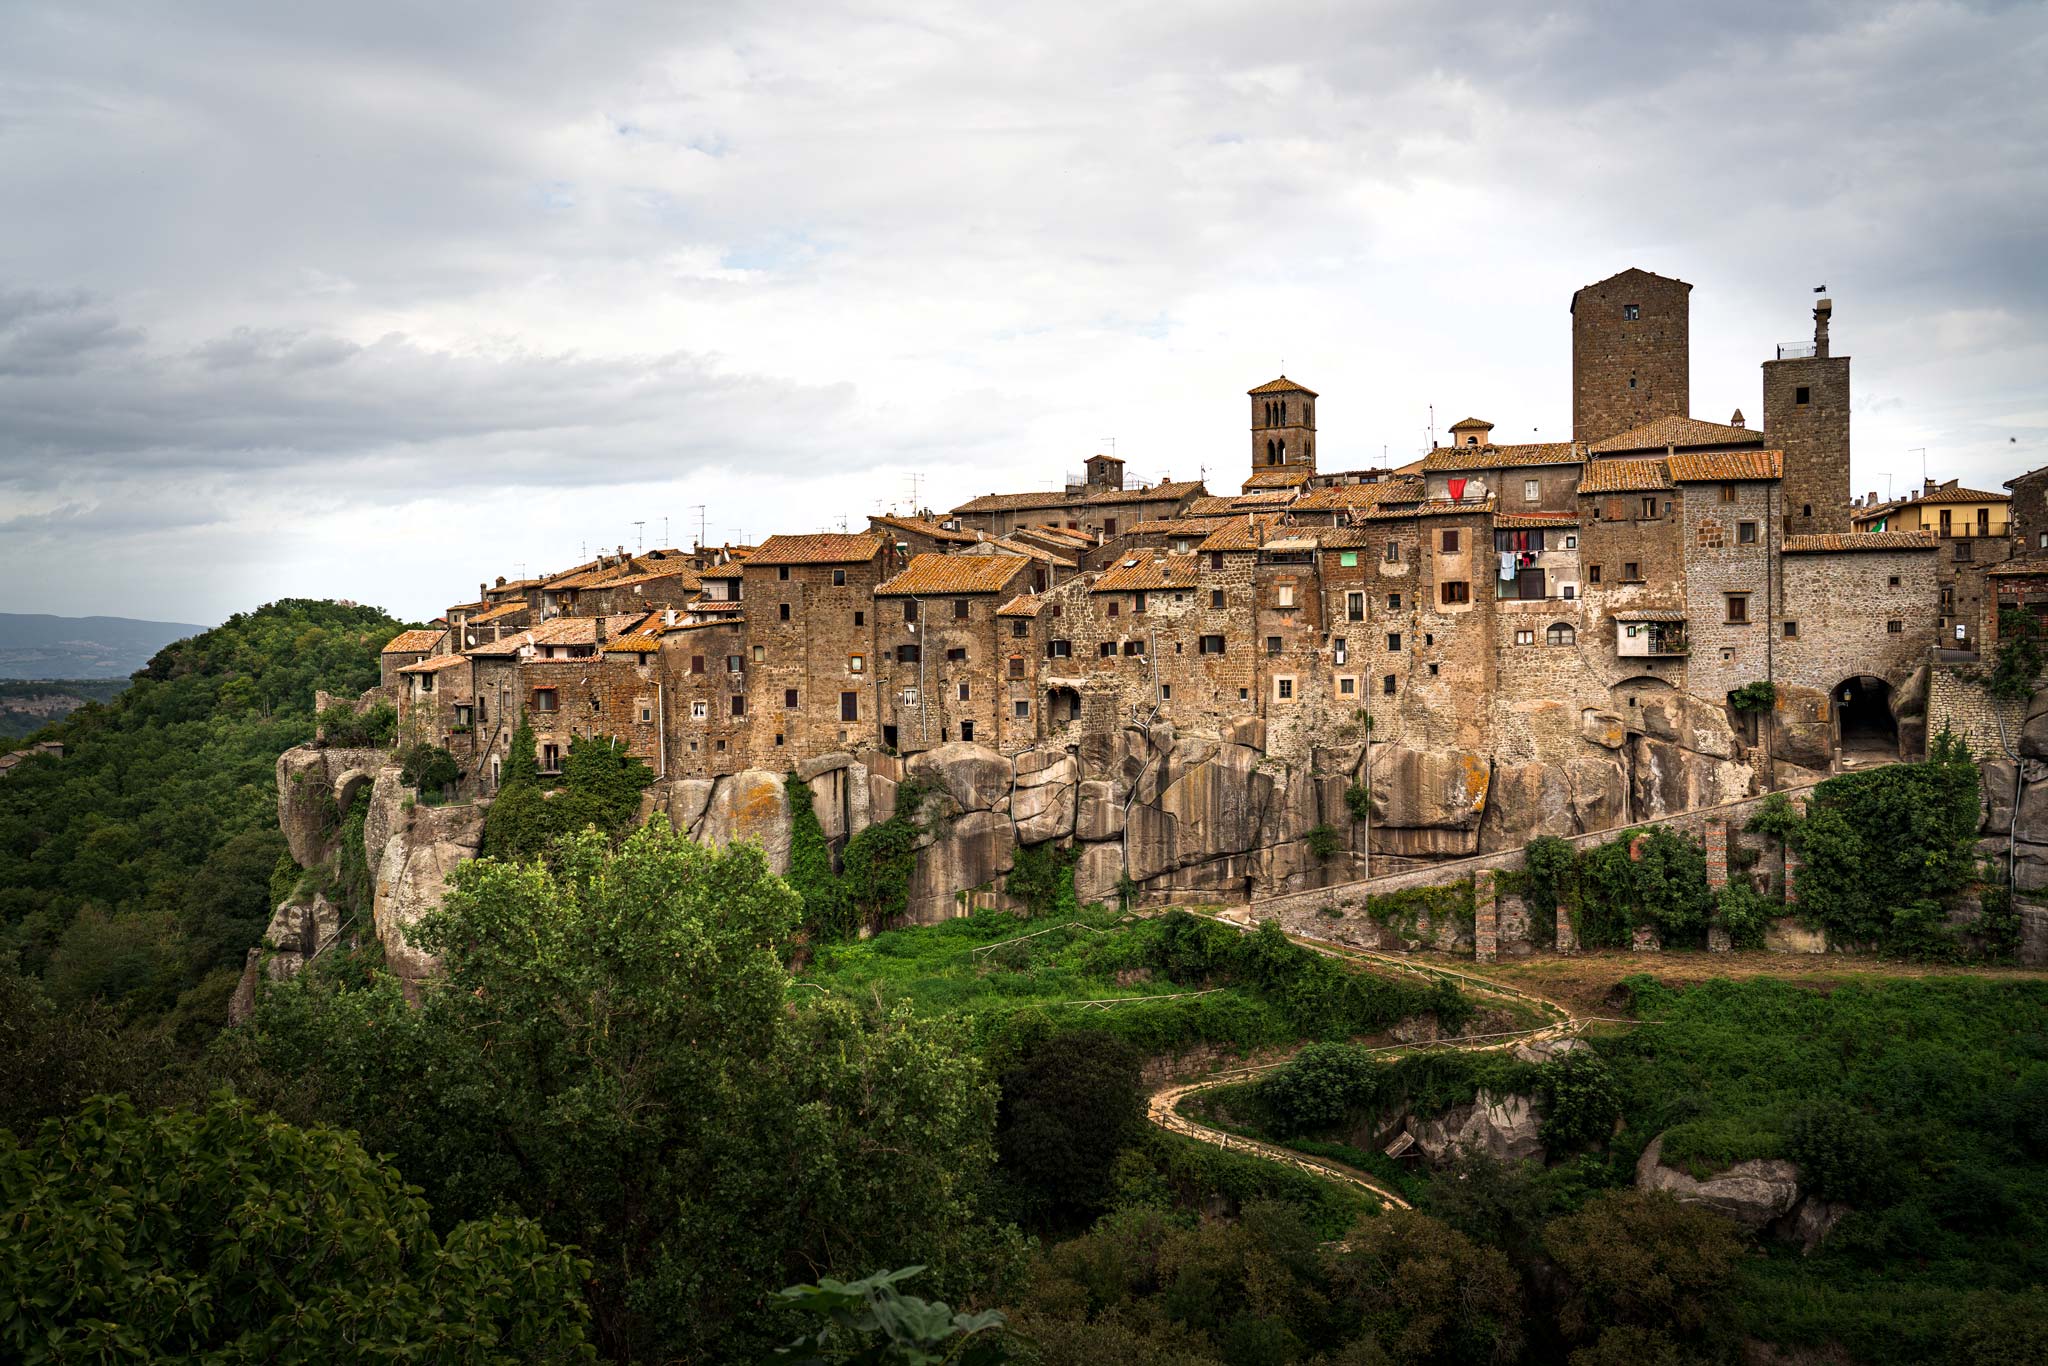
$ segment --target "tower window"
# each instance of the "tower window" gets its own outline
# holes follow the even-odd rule
[[[1812,514],[1812,504],[1802,504],[1802,516],[1811,518]]]
[[[1810,388],[1806,386],[1798,386],[1795,390],[1795,405],[1804,406],[1810,404]]]
[[[1628,387],[1631,391],[1637,388],[1637,380],[1635,376],[1631,375],[1628,381]]]
[[[1638,304],[1628,303],[1623,306],[1623,316],[1625,321],[1637,321],[1640,317],[1640,309]]]

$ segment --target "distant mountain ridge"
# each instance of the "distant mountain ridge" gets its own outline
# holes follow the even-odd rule
[[[149,621],[108,616],[64,617],[56,615],[0,613],[0,679],[90,679],[123,678],[145,666],[150,658],[165,645],[205,630],[197,624]]]

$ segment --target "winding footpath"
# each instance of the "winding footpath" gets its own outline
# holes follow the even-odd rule
[[[1504,1033],[1446,1039],[1416,1044],[1396,1044],[1373,1050],[1388,1062],[1415,1052],[1445,1050],[1477,1052],[1497,1051],[1575,1035],[1589,1022],[1554,1000],[1476,974],[1289,933],[1290,942],[1325,956],[1368,964],[1375,968],[1430,979],[1449,979],[1469,994],[1531,1008],[1547,1018],[1546,1024]],[[1210,1127],[1179,1112],[1183,1102],[1206,1091],[1244,1082],[1289,1063],[1292,1051],[1287,1057],[1213,1074],[1194,1081],[1171,1081],[1150,1093],[1147,1109],[1148,1120],[1165,1131],[1229,1151],[1248,1154],[1368,1192],[1385,1208],[1410,1208],[1406,1199],[1358,1168]],[[1225,916],[1192,912],[1242,932],[1251,933],[1257,926]]]

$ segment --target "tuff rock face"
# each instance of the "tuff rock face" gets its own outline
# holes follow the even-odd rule
[[[1470,1105],[1455,1106],[1434,1119],[1409,1122],[1417,1146],[1433,1165],[1449,1161],[1456,1148],[1484,1154],[1503,1162],[1545,1159],[1540,1136],[1541,1115],[1531,1097],[1519,1095],[1496,1096],[1482,1089]]]
[[[1738,1163],[1703,1181],[1661,1163],[1661,1134],[1645,1148],[1637,1164],[1635,1185],[1640,1189],[1667,1191],[1682,1203],[1706,1205],[1756,1231],[1791,1213],[1800,1196],[1797,1167],[1782,1159],[1757,1159]]]
[[[387,757],[383,751],[371,749],[329,749],[301,746],[281,754],[276,765],[279,823],[293,859],[302,868],[315,868],[332,856],[339,833],[339,817]]]

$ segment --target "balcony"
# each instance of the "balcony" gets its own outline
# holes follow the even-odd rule
[[[1811,343],[1804,344],[1779,344],[1776,348],[1776,358],[1780,360],[1814,358],[1817,348]]]
[[[1679,658],[1689,654],[1687,626],[1683,617],[1674,612],[1646,611],[1615,616],[1617,656],[1621,658]]]

